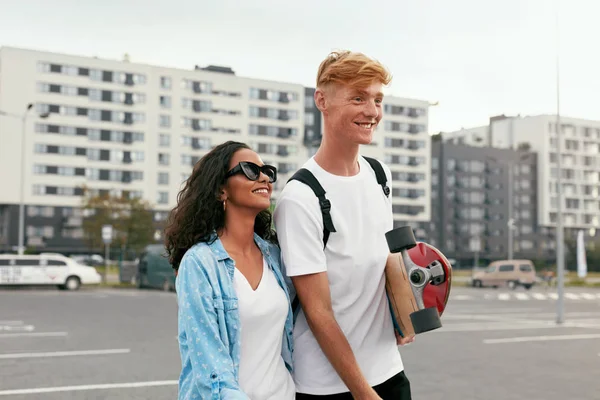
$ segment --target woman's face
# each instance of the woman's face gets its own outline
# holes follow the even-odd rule
[[[257,180],[251,180],[241,171],[229,177],[228,176],[224,189],[224,197],[226,200],[227,211],[233,207],[237,208],[261,211],[269,208],[271,203],[270,201],[273,185],[269,181],[269,177],[265,173],[261,171]],[[241,149],[234,153],[229,165],[229,171],[237,167],[240,162],[249,162],[260,166],[264,165],[259,155],[251,149]]]

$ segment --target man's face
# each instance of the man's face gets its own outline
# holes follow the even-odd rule
[[[381,83],[375,82],[365,88],[356,88],[345,85],[337,85],[327,88],[322,92],[323,100],[321,108],[328,127],[332,130],[331,134],[349,141],[354,144],[369,144],[372,140],[373,133],[382,117],[382,106],[383,96]],[[319,104],[319,98],[322,94],[317,94],[317,104]]]

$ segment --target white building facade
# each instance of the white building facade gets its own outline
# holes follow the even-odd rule
[[[296,84],[238,77],[230,68],[211,66],[186,70],[134,63],[127,60],[110,60],[7,47],[2,47],[0,51],[0,181],[0,251],[12,251],[17,242],[17,213],[21,198],[21,181],[24,189],[26,246],[47,251],[67,251],[83,238],[81,205],[84,184],[93,194],[107,193],[145,199],[152,204],[156,223],[163,222],[176,203],[177,195],[194,164],[213,147],[228,140],[245,142],[258,152],[266,163],[275,165],[280,172],[273,195],[274,201],[288,179],[309,157],[320,139],[322,122],[312,98],[313,89]],[[384,120],[377,129],[375,143],[364,149],[364,153],[387,162],[393,173],[394,215],[397,225],[430,220],[430,142],[428,132],[428,102],[386,96]]]
[[[34,51],[5,47],[0,50],[0,109],[6,115],[0,115],[0,181],[5,189],[0,192],[0,202],[5,212],[0,214],[0,235],[8,246],[9,231],[16,235],[16,218],[8,223],[9,215],[20,202],[20,182],[24,182],[24,201],[26,205],[26,234],[30,246],[43,246],[57,238],[81,239],[84,233],[77,226],[81,216],[77,209],[82,203],[81,192],[84,184],[94,193],[107,192],[146,199],[153,204],[157,221],[164,220],[175,203],[182,182],[190,173],[195,162],[214,146],[228,140],[246,142],[261,154],[264,161],[278,167],[281,181],[275,191],[308,156],[303,144],[304,116],[304,89],[301,85],[244,78],[238,77],[228,68],[214,67],[183,70],[118,61]],[[61,217],[72,221],[70,228],[58,230],[50,221]],[[23,149],[21,145],[23,115],[29,103],[34,105],[27,115]],[[37,218],[35,226],[27,223],[30,218]],[[48,224],[44,225],[39,218],[48,218]],[[47,118],[39,118],[43,113],[50,113]],[[26,168],[21,171],[21,161]]]
[[[448,133],[444,133],[444,139],[456,143],[468,143],[475,145],[517,149],[527,147],[538,153],[538,218],[540,226],[556,227],[558,200],[558,149],[557,118],[555,114],[523,117],[501,117],[492,119],[489,126]],[[565,228],[580,228],[594,231],[600,227],[600,121],[561,117],[561,172],[563,191],[562,210]],[[515,184],[519,184],[518,171],[515,171]]]

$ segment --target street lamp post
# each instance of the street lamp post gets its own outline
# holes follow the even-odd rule
[[[562,130],[560,112],[560,83],[559,74],[560,54],[558,49],[559,45],[559,14],[557,8],[556,17],[556,46],[557,50],[556,55],[556,108],[557,106],[556,119],[557,151],[557,194],[558,198],[556,224],[556,244],[557,266],[557,293],[558,297],[557,306],[557,324],[562,324],[564,321],[564,272],[565,268],[564,263],[564,231],[562,211],[563,200],[562,191],[562,145],[561,141],[562,137]]]
[[[508,259],[511,260],[513,259],[513,231],[514,227],[513,210],[513,170],[514,166],[510,163],[505,164],[508,168],[508,220],[507,224],[508,230]]]
[[[24,181],[25,177],[25,170],[26,166],[25,157],[26,152],[25,151],[26,123],[29,112],[33,107],[33,103],[29,103],[26,108],[25,112],[20,116],[0,111],[0,115],[13,117],[17,117],[21,119],[21,161],[20,184],[19,210],[18,233],[18,255],[24,255],[24,209],[25,204],[24,195],[25,185]],[[50,114],[47,112],[37,115],[41,118],[47,118]]]

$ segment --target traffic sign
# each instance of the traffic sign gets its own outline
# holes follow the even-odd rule
[[[112,241],[113,233],[113,229],[112,225],[103,225],[102,228],[102,237],[104,244],[110,244]]]

